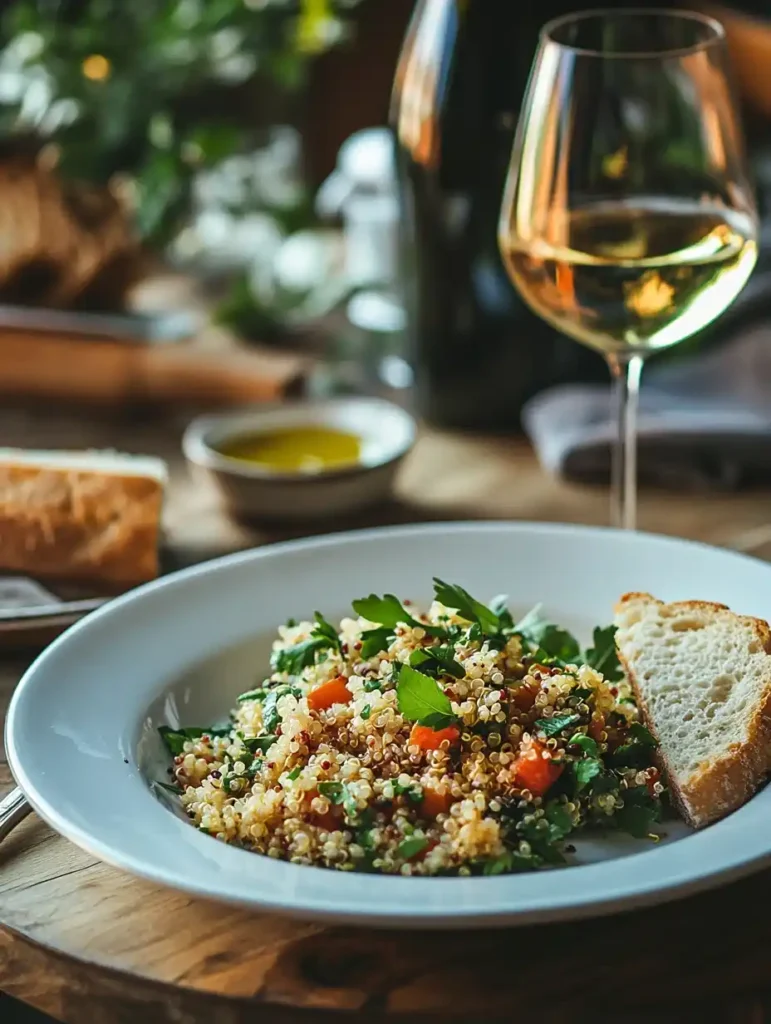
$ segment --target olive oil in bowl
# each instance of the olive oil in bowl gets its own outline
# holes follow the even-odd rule
[[[236,436],[221,443],[218,447],[220,454],[226,457],[266,471],[284,474],[314,474],[348,468],[360,462],[362,451],[362,439],[358,435],[330,427],[320,426],[296,426]]]

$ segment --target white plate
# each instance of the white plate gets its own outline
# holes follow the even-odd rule
[[[534,874],[475,878],[407,878],[349,874],[279,862],[218,843],[175,815],[151,787],[151,779],[163,779],[168,760],[156,731],[159,724],[196,725],[222,719],[238,694],[262,677],[275,624],[320,609],[330,618],[348,611],[351,599],[375,591],[428,601],[434,574],[459,583],[481,599],[508,592],[515,613],[541,600],[552,617],[587,638],[593,625],[610,621],[613,602],[626,590],[648,590],[664,599],[700,598],[725,602],[739,612],[771,618],[771,566],[737,554],[671,539],[579,527],[519,524],[453,524],[368,531],[280,545],[230,557],[167,577],[121,598],[79,623],[43,654],[18,686],[7,719],[7,746],[12,770],[37,811],[57,830],[99,858],[151,880],[206,897],[309,918],[394,926],[489,926],[569,918],[616,911],[693,892],[765,865],[771,853],[771,787],[722,822],[693,835],[677,823],[661,845],[619,840],[584,844],[583,859],[603,861]]]

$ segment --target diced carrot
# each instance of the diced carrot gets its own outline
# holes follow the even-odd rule
[[[587,730],[590,737],[597,742],[601,742],[602,740],[601,734],[605,729],[605,718],[601,714],[596,718],[593,716],[590,722]]]
[[[448,790],[438,790],[430,787],[426,787],[423,793],[423,797],[420,807],[420,815],[427,818],[435,818],[441,813],[447,814],[452,803],[452,796]]]
[[[530,710],[535,702],[538,691],[538,687],[531,684],[524,684],[512,690],[511,695],[511,702],[520,710],[525,712]]]
[[[448,740],[452,745],[460,739],[460,730],[453,725],[439,730],[435,730],[427,726],[416,724],[412,727],[408,744],[416,746],[423,750],[436,750],[440,749],[442,742]]]
[[[310,813],[312,825],[313,824],[328,831],[335,831],[339,829],[342,815],[342,809],[336,805],[332,805],[325,813],[321,814],[315,812],[311,809]],[[306,793],[305,799],[309,805],[313,800],[320,796],[319,791],[314,789]]]
[[[554,762],[548,754],[547,748],[535,741],[528,752],[517,759],[513,766],[513,775],[515,782],[520,788],[529,790],[534,797],[542,797],[559,778],[563,770],[563,765]]]
[[[313,710],[327,710],[335,704],[348,704],[352,699],[352,694],[346,685],[347,681],[344,676],[338,676],[320,684],[310,691],[307,696],[308,705]]]

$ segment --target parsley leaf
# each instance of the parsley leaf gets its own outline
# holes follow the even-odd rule
[[[486,862],[483,868],[483,875],[493,876],[505,873],[513,873],[532,870],[539,866],[541,862],[539,858],[533,855],[527,856],[507,850],[499,856]]]
[[[288,773],[287,777],[289,780],[294,781],[298,778],[302,770],[302,766],[298,765],[289,773]]]
[[[545,816],[550,826],[550,836],[553,841],[561,839],[568,835],[573,829],[574,825],[572,816],[563,803],[556,802],[549,803],[545,810]]]
[[[264,688],[257,688],[245,692],[239,695],[236,699],[238,703],[239,703],[249,700],[263,700],[267,695],[268,691]]]
[[[498,634],[501,630],[499,615],[483,604],[472,597],[468,592],[458,585],[446,583],[435,577],[434,586],[436,600],[447,607],[455,610],[460,617],[472,623],[476,622],[485,634]]]
[[[599,753],[599,748],[597,742],[590,736],[580,733],[576,733],[569,741],[569,746],[578,746],[582,752],[590,757],[597,757]]]
[[[360,712],[360,716],[362,720],[367,720],[370,718],[372,709],[371,705],[367,704],[362,708]]]
[[[635,722],[629,727],[629,732],[635,741],[641,744],[655,749],[659,745],[652,733],[641,723]]]
[[[362,631],[361,638],[362,646],[360,654],[363,660],[368,660],[379,654],[387,651],[393,632],[391,627],[383,627],[375,629]]]
[[[500,628],[503,632],[509,632],[514,630],[514,621],[507,605],[508,599],[508,595],[499,595],[492,600],[489,606],[491,611],[497,615]]]
[[[429,844],[428,839],[419,837],[411,837],[402,841],[397,848],[397,854],[407,861],[413,858],[427,848]]]
[[[581,717],[578,713],[566,713],[564,714],[554,715],[550,718],[536,720],[534,724],[536,728],[549,738],[556,736],[567,727],[580,723]]]
[[[604,768],[602,761],[596,758],[584,758],[573,763],[573,771],[577,786],[579,792],[587,787],[597,776],[601,774]]]
[[[449,645],[441,645],[437,646],[419,649],[412,652],[408,663],[415,668],[420,667],[424,673],[436,675],[444,673],[462,679],[465,675],[465,669],[454,657],[455,652],[453,647]]]
[[[317,788],[320,794],[328,799],[333,804],[338,805],[343,803],[345,796],[345,788],[343,783],[334,781],[323,781],[318,783]]]
[[[397,693],[399,711],[407,720],[429,726],[435,729],[440,729],[454,722],[457,718],[452,712],[451,702],[434,679],[406,665],[402,665],[399,674]]]
[[[282,686],[273,690],[269,693],[262,706],[262,721],[264,729],[269,733],[273,733],[279,724],[281,719],[277,706],[279,698],[290,693],[296,697],[301,697],[301,690],[294,687]]]
[[[611,682],[618,681],[623,678],[623,671],[619,662],[615,640],[616,628],[613,624],[606,627],[595,627],[593,634],[593,646],[585,651],[583,657],[584,663],[597,671],[602,673],[605,679]]]
[[[257,737],[244,738],[242,741],[247,750],[254,754],[257,752],[266,753],[269,748],[277,741],[278,737],[274,733]]]
[[[432,626],[417,620],[409,614],[395,595],[387,594],[382,597],[372,594],[367,597],[354,600],[351,605],[356,613],[369,621],[391,630],[400,624],[407,625],[414,628],[423,628],[429,635],[442,636],[446,633],[441,627]]]
[[[309,638],[287,648],[273,651],[270,663],[274,671],[297,675],[305,668],[315,663],[317,654],[323,651],[340,650],[341,644],[339,637],[335,629],[319,612],[314,612],[315,622]]]
[[[615,813],[614,820],[619,829],[628,833],[637,838],[647,838],[651,833],[660,816],[660,806],[648,793],[646,787],[636,787],[625,791],[623,795],[624,806]]]
[[[550,658],[556,659],[564,663],[574,663],[580,659],[580,647],[578,642],[572,634],[544,618],[540,613],[541,606],[539,604],[514,626],[513,632],[518,635],[532,648]]]
[[[157,729],[160,736],[170,753],[175,756],[182,754],[185,741],[198,739],[204,734],[211,736],[228,736],[233,728],[229,725],[220,727],[185,727],[175,730],[168,726],[162,726]]]

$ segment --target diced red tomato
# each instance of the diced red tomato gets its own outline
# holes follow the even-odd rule
[[[531,684],[524,684],[511,690],[511,701],[513,705],[521,711],[526,712],[532,709],[538,692],[538,686]]]
[[[597,742],[601,742],[602,740],[601,734],[605,729],[605,721],[604,716],[600,715],[597,717],[592,717],[588,727],[588,735]]]
[[[341,675],[320,684],[310,691],[307,696],[308,705],[313,710],[327,710],[335,704],[348,704],[352,699],[352,694],[348,687],[346,678]]]
[[[534,797],[543,797],[563,772],[563,765],[553,761],[546,747],[534,741],[528,751],[517,759],[513,766],[513,775],[516,785],[531,792]]]
[[[408,744],[417,746],[422,750],[439,750],[442,744],[446,739],[452,745],[460,739],[460,730],[454,726],[449,726],[443,729],[435,730],[427,726],[416,724],[412,727]]]
[[[313,824],[328,831],[335,831],[340,828],[342,809],[333,804],[326,813],[321,814],[311,811],[310,817]],[[305,798],[309,805],[313,800],[320,796],[318,790],[312,790],[307,793]]]

